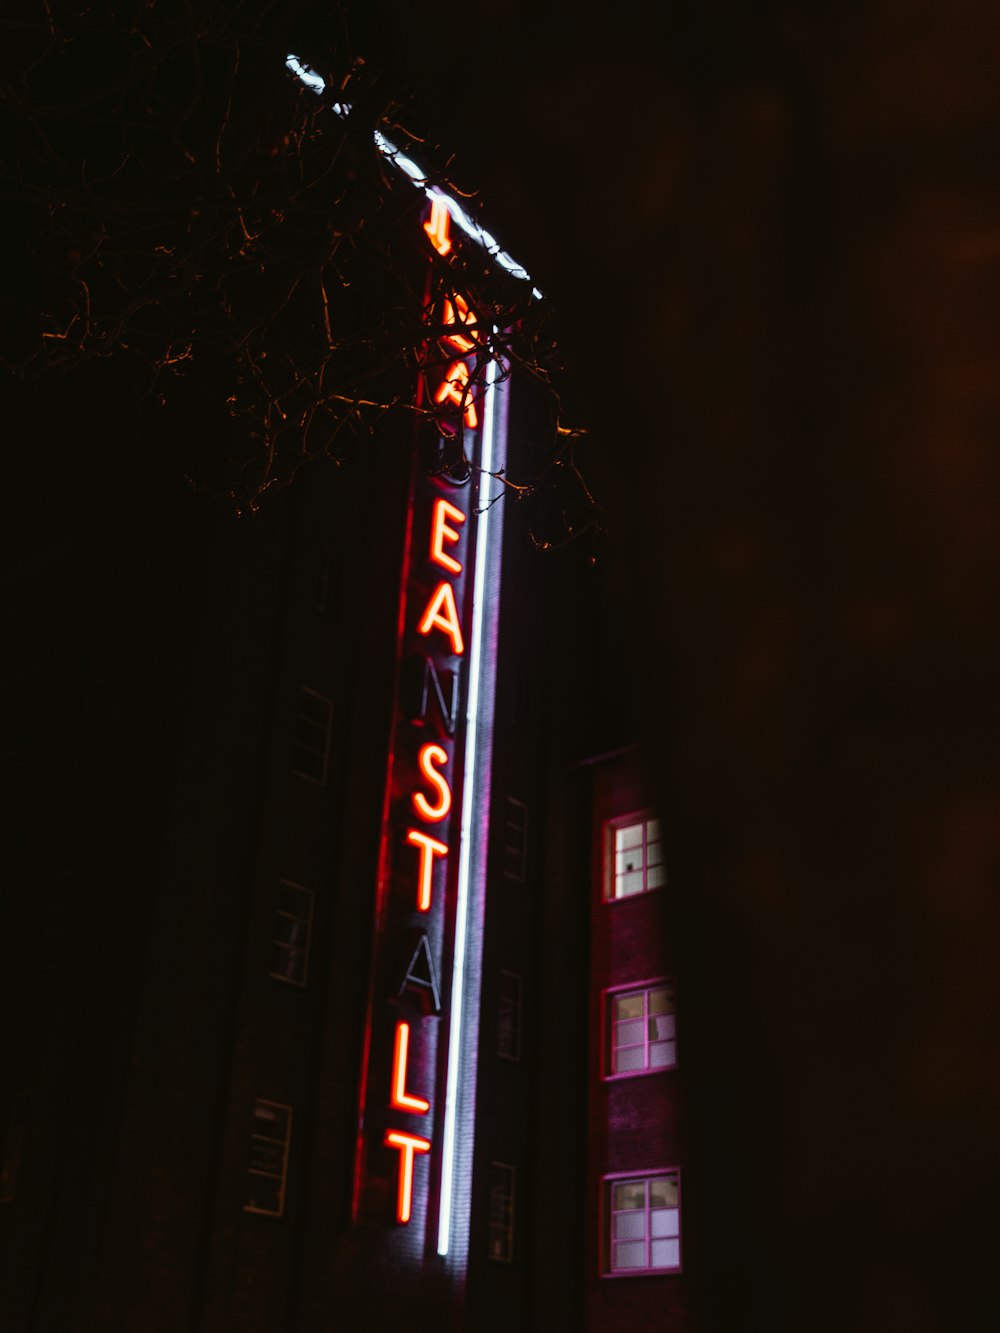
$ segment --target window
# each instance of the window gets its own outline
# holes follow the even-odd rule
[[[499,976],[497,1036],[497,1055],[511,1061],[519,1061],[521,1057],[522,980],[519,974],[501,968]]]
[[[507,799],[503,834],[504,870],[505,877],[523,883],[527,878],[528,846],[528,808],[524,803],[508,795]]]
[[[248,1172],[248,1190],[245,1211],[274,1216],[282,1216],[284,1209],[292,1112],[289,1106],[257,1098],[254,1106]]]
[[[606,1196],[605,1215],[607,1221],[604,1259],[607,1273],[615,1274],[680,1271],[679,1194],[679,1172],[670,1171],[647,1176],[611,1179],[605,1182]]]
[[[676,1054],[674,988],[672,983],[664,981],[647,987],[611,992],[607,998],[607,1051],[606,1076],[642,1072],[676,1066]]]
[[[292,769],[295,774],[320,784],[326,783],[332,723],[332,703],[328,698],[307,687],[300,687],[292,763]]]
[[[515,1173],[514,1167],[503,1163],[492,1162],[490,1174],[489,1252],[489,1259],[501,1262],[513,1262],[513,1236]]]
[[[270,977],[297,986],[305,986],[307,978],[314,895],[310,889],[286,881],[280,881],[277,888],[277,899],[271,956]]]
[[[643,816],[630,816],[624,819],[613,821],[606,826],[606,860],[605,897],[609,900],[617,900],[660,887],[666,882],[666,871],[663,859],[660,820]]]

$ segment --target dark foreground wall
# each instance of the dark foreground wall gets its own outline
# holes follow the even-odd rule
[[[498,230],[563,306],[573,355],[589,379],[615,523],[626,547],[619,593],[645,614],[620,632],[642,686],[672,837],[687,961],[688,1030],[700,1040],[692,1108],[701,1173],[702,1295],[706,1328],[970,1329],[996,1253],[995,1197],[1000,1163],[995,1025],[1000,1009],[996,948],[1000,794],[996,772],[997,646],[1000,227],[995,184],[997,15],[988,3],[883,1],[833,7],[721,3],[686,6],[506,5],[453,22],[444,6],[423,6],[407,35],[411,76],[450,95],[454,132],[488,137],[495,162],[480,174]]]

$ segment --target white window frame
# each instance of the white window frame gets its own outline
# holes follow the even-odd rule
[[[307,896],[307,913],[305,917],[283,909],[279,898],[275,908],[275,922],[272,935],[272,960],[275,947],[284,951],[291,957],[297,954],[303,957],[302,979],[297,979],[282,972],[275,971],[272,967],[269,971],[269,976],[276,981],[299,988],[304,988],[308,979],[312,929],[315,904],[315,892],[307,887],[286,879],[278,881],[278,893],[285,887]],[[305,922],[305,939],[303,944],[297,945],[279,938],[277,933],[279,921],[284,920]]]
[[[488,1256],[491,1262],[510,1264],[514,1262],[514,1236],[516,1193],[516,1168],[508,1163],[492,1160],[490,1179],[488,1229]],[[507,1173],[508,1190],[502,1193],[496,1189],[494,1175],[497,1171]],[[494,1204],[497,1200],[506,1205],[506,1216],[498,1220],[494,1218]],[[494,1252],[494,1239],[500,1239],[499,1252]]]
[[[601,1183],[602,1254],[602,1277],[617,1278],[678,1273],[682,1272],[681,1173],[678,1166],[604,1176]],[[640,1209],[614,1209],[616,1187],[644,1185],[644,1195],[642,1235],[629,1235],[627,1231],[639,1229],[619,1227],[618,1220],[638,1217]],[[676,1205],[654,1208],[651,1201],[651,1184],[660,1180],[672,1180],[676,1190]],[[644,1264],[617,1266],[616,1259],[625,1246],[637,1246],[641,1243],[644,1248]],[[664,1245],[676,1240],[676,1262],[653,1264],[653,1245]]]
[[[666,882],[665,864],[662,858],[662,832],[661,821],[653,812],[645,810],[607,820],[604,825],[604,853],[603,898],[605,902],[620,902],[639,897],[663,887]],[[618,849],[617,835],[624,830],[630,830],[641,825],[640,840],[632,848]],[[624,874],[639,875],[641,880],[638,888],[623,889]],[[629,864],[629,854],[641,851],[641,857],[632,857],[640,864]],[[650,848],[656,848],[654,854],[661,858],[649,864]],[[659,836],[649,837],[651,830]]]
[[[675,1010],[663,1014],[651,1014],[650,999],[652,993],[666,989],[670,994],[671,1001],[675,999],[675,984],[672,978],[661,977],[649,980],[621,985],[603,991],[603,1036],[602,1071],[604,1079],[609,1080],[637,1077],[671,1070],[677,1068]],[[633,996],[643,996],[643,1014],[639,1017],[614,1020],[614,1005],[616,1001]],[[643,1064],[634,1068],[614,1069],[616,1052],[628,1049],[638,1049],[641,1045],[643,1053]],[[655,1042],[674,1043],[673,1059],[664,1065],[650,1063],[651,1047]],[[641,1023],[641,1042],[616,1042],[616,1029],[627,1023]],[[670,1020],[661,1024],[663,1031],[651,1032],[652,1021],[660,1019]]]
[[[292,774],[322,787],[327,781],[332,732],[333,703],[331,699],[308,686],[300,685],[298,691],[292,751]],[[296,755],[299,750],[321,757],[322,773],[319,778],[314,773],[306,772],[295,766]],[[303,718],[301,704],[303,696],[309,696],[322,704],[325,710],[325,722],[321,724],[309,718]],[[323,740],[320,749],[301,740],[298,735],[298,724],[304,720],[308,725],[323,729]]]
[[[280,1217],[284,1215],[288,1170],[289,1153],[292,1131],[293,1109],[290,1105],[263,1098],[255,1098],[251,1120],[251,1164],[247,1169],[247,1175],[278,1181],[278,1205],[276,1209],[264,1208],[250,1202],[244,1203],[244,1211],[258,1215]],[[257,1110],[261,1107],[268,1107],[287,1112],[286,1131],[283,1139],[275,1138],[259,1133],[257,1129]],[[262,1145],[269,1145],[269,1150],[273,1151],[275,1145],[280,1145],[280,1171],[264,1169],[253,1165],[255,1151],[260,1151]]]

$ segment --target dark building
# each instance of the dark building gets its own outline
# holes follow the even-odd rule
[[[523,377],[501,378],[459,293],[430,284],[441,327],[418,392],[437,416],[389,421],[349,466],[315,463],[247,525],[221,525],[142,472],[61,529],[11,581],[22,608],[19,640],[35,647],[15,684],[38,695],[40,724],[19,704],[7,751],[8,800],[23,799],[24,878],[7,901],[9,1051],[0,1224],[4,1262],[0,1323],[12,1333],[77,1330],[322,1330],[346,1318],[354,1329],[614,1328],[667,1310],[682,1329],[677,1199],[681,1155],[673,1114],[672,977],[657,956],[657,933],[620,862],[639,827],[643,891],[660,887],[655,827],[627,760],[595,767],[592,809],[569,759],[593,748],[594,718],[567,703],[587,696],[588,661],[568,661],[559,581],[575,576],[534,549],[517,508],[500,500],[504,467],[526,468],[543,409]],[[430,269],[461,244],[456,205],[433,193],[407,241],[415,268]],[[114,431],[114,395],[97,391],[98,423]],[[147,485],[154,500],[141,520],[135,506]],[[628,1025],[639,997],[641,1038]]]
[[[675,1330],[691,1329],[690,1298],[683,1273],[686,1248],[682,1225],[682,1189],[688,1180],[679,1088],[684,1041],[676,1026],[677,964],[662,926],[662,897],[669,892],[663,826],[651,803],[643,756],[634,748],[598,758],[588,764],[592,815],[592,878],[590,927],[587,1194],[587,1328],[595,1331],[658,1326]]]

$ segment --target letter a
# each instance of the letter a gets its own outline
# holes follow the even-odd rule
[[[435,590],[417,626],[418,632],[426,636],[435,628],[441,630],[450,640],[454,654],[461,656],[464,652],[464,645],[453,590],[450,583],[442,581]]]

